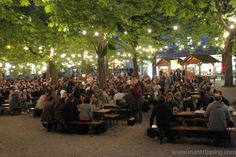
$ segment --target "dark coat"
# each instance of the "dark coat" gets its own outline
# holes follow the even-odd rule
[[[203,108],[205,111],[207,107],[210,102],[211,98],[209,96],[205,95],[201,97],[197,100],[196,107],[198,110],[203,107]]]
[[[184,98],[183,101],[183,109],[185,112],[187,108],[190,108],[190,111],[194,111],[194,105],[192,97],[186,97],[188,98]]]
[[[54,104],[52,102],[49,102],[45,103],[45,105],[43,109],[43,112],[41,117],[41,121],[44,122],[52,122],[54,119]]]
[[[10,98],[10,103],[9,101],[10,107],[11,109],[12,107],[12,109],[21,107],[19,95],[15,92],[13,92]]]
[[[156,123],[159,128],[167,128],[169,126],[169,122],[170,122],[172,116],[172,112],[169,106],[169,105],[164,102],[159,102],[154,108],[151,115],[150,120],[150,126],[152,126],[154,121],[154,118],[156,118]]]
[[[77,121],[76,120],[79,114],[77,106],[77,103],[76,102],[72,102],[70,101],[66,103],[63,110],[63,119],[67,122]]]

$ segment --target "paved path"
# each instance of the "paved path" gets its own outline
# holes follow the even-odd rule
[[[225,148],[221,148],[213,147],[208,145],[190,144],[191,139],[184,139],[185,142],[181,144],[175,144],[167,143],[160,145],[158,139],[152,139],[146,136],[146,130],[148,123],[149,114],[145,113],[144,116],[145,119],[143,125],[127,126],[124,122],[115,127],[110,129],[104,134],[92,136],[86,135],[79,135],[75,134],[71,135],[47,132],[41,125],[38,118],[33,118],[32,115],[25,115],[10,117],[12,116],[0,116],[0,157],[160,157],[183,156],[183,154],[175,155],[176,151],[185,151],[189,150],[193,151],[210,150],[225,150]],[[236,141],[236,137],[234,135],[232,140]],[[195,141],[200,139],[194,139]]]
[[[224,87],[221,85],[220,84],[216,84],[216,89],[220,90],[220,92],[221,90],[223,94],[231,103],[236,100],[236,87]]]

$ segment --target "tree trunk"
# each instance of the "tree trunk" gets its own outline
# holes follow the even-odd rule
[[[57,69],[56,66],[55,62],[54,62],[50,60],[49,63],[48,72],[48,76],[51,80],[51,84],[54,85],[56,84],[58,77]]]
[[[109,71],[108,58],[107,56],[103,57],[105,58],[105,78],[109,78]]]
[[[136,48],[138,44],[138,42],[137,41],[133,41],[131,44],[133,49],[133,60],[132,58],[133,64],[133,66],[134,70],[133,68],[133,73],[136,78],[140,78],[139,77],[138,71],[139,71],[137,58],[138,58],[136,50]]]
[[[225,83],[224,81],[224,86],[229,87],[233,86],[233,82],[232,67],[232,52],[233,40],[233,36],[231,33],[225,40],[225,46],[224,51],[222,55],[222,59],[223,57],[222,61],[225,67],[224,77],[225,75],[224,79]]]
[[[133,68],[134,66],[133,72],[136,78],[140,78],[139,77],[138,71],[139,71],[137,59],[137,54],[135,51],[133,54]]]
[[[105,87],[106,87],[106,75],[105,68],[106,70],[105,65],[105,59],[103,56],[102,58],[98,58],[98,75],[97,73],[98,78],[99,88],[102,89]]]
[[[100,85],[98,85],[100,89],[102,89],[106,87],[106,68],[105,57],[107,53],[107,52],[106,48],[105,50],[106,42],[104,38],[104,34],[101,34],[99,37],[99,42],[97,47],[96,50],[98,57],[98,61],[97,59],[98,65],[97,73],[98,83]]]
[[[157,65],[156,58],[156,54],[155,52],[153,57],[152,64],[152,73],[153,77],[152,75],[153,78],[157,76],[156,63]]]
[[[84,57],[84,52],[83,52],[81,57],[82,59],[81,64],[82,62],[81,66],[81,70],[82,74],[87,74],[87,70],[86,67],[87,69],[86,65],[87,67],[86,61]]]

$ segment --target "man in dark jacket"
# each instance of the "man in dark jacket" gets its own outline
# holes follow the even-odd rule
[[[21,112],[21,104],[20,99],[18,94],[15,90],[15,89],[12,88],[10,91],[9,100],[10,107],[10,111],[11,115],[14,115]]]
[[[210,102],[211,98],[207,95],[206,95],[204,90],[200,90],[199,92],[200,98],[197,100],[196,107],[198,110],[202,108],[203,108],[205,111],[207,107]]]
[[[70,126],[70,122],[76,121],[77,118],[79,114],[77,106],[78,102],[74,96],[72,95],[74,94],[71,94],[66,102],[64,107],[63,110],[63,118],[68,126]]]
[[[171,120],[172,112],[170,106],[165,103],[165,97],[161,95],[161,96],[158,97],[157,103],[152,112],[150,119],[150,127],[152,127],[154,120],[154,118],[156,118],[156,122],[160,133],[160,143],[164,142],[163,141],[164,135],[166,131],[166,130],[169,126],[170,118]]]

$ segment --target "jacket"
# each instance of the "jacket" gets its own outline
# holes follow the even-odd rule
[[[205,118],[208,118],[208,125],[207,123],[208,130],[213,131],[223,131],[227,129],[227,123],[228,123],[230,119],[230,115],[228,110],[226,106],[223,102],[215,101],[213,101],[213,102],[209,104],[207,108],[205,113],[204,114]]]

